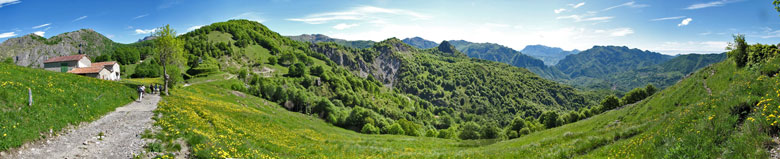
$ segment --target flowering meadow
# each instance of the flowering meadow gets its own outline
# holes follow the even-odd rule
[[[174,90],[172,96],[165,97],[157,112],[162,114],[155,124],[162,127],[161,134],[170,138],[182,138],[186,140],[195,157],[218,158],[534,158],[765,158],[769,155],[764,146],[778,130],[777,122],[780,109],[779,77],[766,75],[753,70],[736,68],[734,62],[727,61],[703,69],[676,84],[644,100],[584,120],[554,128],[532,133],[516,139],[500,141],[486,140],[459,140],[391,135],[375,135],[363,134],[333,126],[316,117],[288,111],[277,104],[260,98],[231,91],[230,86],[240,81],[226,80],[200,84]]]
[[[133,101],[136,97],[134,89],[116,82],[103,80],[71,74],[54,72],[5,64],[0,64],[0,151],[19,146],[27,142],[46,137],[50,132],[57,133],[65,127],[95,120],[118,107]],[[33,99],[33,104],[28,107],[28,89],[32,91]]]

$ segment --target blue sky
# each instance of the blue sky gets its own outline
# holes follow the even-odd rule
[[[33,33],[49,37],[83,28],[91,28],[120,43],[130,43],[149,35],[154,28],[169,24],[181,33],[212,23],[234,19],[246,19],[258,21],[283,35],[293,35],[318,33],[349,40],[373,40],[378,41],[392,37],[404,38],[418,36],[438,42],[445,40],[462,40],[497,43],[520,50],[527,45],[540,44],[568,49],[587,49],[595,45],[622,45],[669,54],[722,52],[734,33],[746,34],[749,43],[780,43],[780,13],[774,10],[770,0],[693,0],[685,1],[673,0],[651,1],[606,0],[551,1],[522,0],[492,1],[487,0],[471,1],[438,0],[420,1],[405,0],[397,1],[384,0],[364,1],[351,0],[319,1],[272,0],[268,1],[225,1],[207,0],[199,1],[165,0],[120,1],[116,0],[96,1],[82,1],[76,0],[60,1],[0,0],[0,41]]]

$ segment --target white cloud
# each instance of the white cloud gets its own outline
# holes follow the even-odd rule
[[[650,5],[644,4],[637,4],[633,1],[629,2],[627,2],[622,4],[610,7],[604,9],[601,11],[606,11],[611,10],[617,8],[623,7],[638,8],[648,7]]]
[[[578,8],[586,4],[584,3],[586,2],[580,2],[582,3],[574,4],[568,4],[573,7],[571,8]]]
[[[311,24],[320,24],[327,23],[333,21],[377,21],[381,22],[387,17],[397,17],[402,16],[406,18],[410,18],[414,20],[425,19],[429,19],[430,16],[419,13],[412,11],[400,9],[389,9],[370,6],[362,6],[360,7],[356,7],[346,11],[338,12],[329,12],[309,15],[305,17],[301,18],[291,18],[286,20],[293,21],[297,21],[306,23]]]
[[[558,14],[567,10],[568,9],[562,8],[558,9],[556,9],[555,8],[554,13]]]
[[[205,25],[198,25],[194,26],[187,28],[187,32],[189,32],[200,28],[204,26]]]
[[[15,4],[21,3],[21,1],[17,0],[0,0],[0,8],[2,8],[2,7],[10,5]]]
[[[650,21],[658,21],[669,20],[673,20],[685,18],[687,16],[676,16],[674,17],[666,17],[653,19]]]
[[[231,19],[244,19],[259,22],[261,23],[265,21],[265,19],[263,19],[260,13],[254,12],[245,12],[230,18]]]
[[[15,36],[18,35],[14,33],[16,32],[8,32],[4,33],[0,33],[0,38],[6,38]]]
[[[136,29],[135,32],[136,35],[141,34],[149,34],[153,33],[158,29],[156,28],[152,29]]]
[[[339,24],[338,24],[332,27],[335,29],[340,30],[351,28],[359,25],[357,24],[351,24],[341,23]]]
[[[35,31],[37,32],[33,32],[33,34],[43,37],[45,33],[46,32],[40,31]]]
[[[704,36],[710,35],[713,33],[709,31],[707,32],[699,33],[699,35]]]
[[[48,26],[52,23],[46,23],[48,24],[44,24],[32,27],[32,29],[36,29]]]
[[[89,16],[82,16],[78,18],[77,18],[72,21],[73,22],[79,21],[87,18]]]
[[[151,14],[144,14],[142,15],[137,16],[131,19],[133,19],[133,20],[145,17]]]
[[[575,21],[576,22],[598,21],[602,21],[601,22],[609,20],[615,18],[611,16],[592,17],[595,13],[596,12],[591,12],[584,14],[580,15],[576,15],[562,16],[556,17],[556,19],[571,19]]]
[[[701,3],[693,4],[685,8],[685,9],[690,10],[700,9],[704,8],[715,7],[723,6],[729,3],[737,2],[741,0],[717,0],[719,1],[714,1],[705,3]]]
[[[656,52],[661,52],[659,53],[674,55],[679,54],[702,53],[721,53],[726,51],[725,48],[729,42],[723,41],[690,41],[682,42],[670,41],[668,42],[663,42],[649,49],[650,50]]]
[[[692,20],[692,18],[687,18],[683,20],[682,19],[681,23],[678,24],[678,27],[683,26],[685,26],[689,24]]]
[[[609,33],[609,36],[618,37],[620,37],[632,34],[634,33],[634,30],[630,28],[615,28],[617,29],[613,29],[605,32]]]
[[[106,37],[109,38],[113,38],[116,36],[113,34],[107,34]]]

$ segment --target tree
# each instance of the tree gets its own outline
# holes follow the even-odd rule
[[[439,133],[435,130],[437,129],[428,129],[425,135],[427,137],[437,137]]]
[[[379,129],[377,127],[373,126],[374,125],[370,123],[366,123],[361,130],[361,133],[370,134],[379,134]]]
[[[519,117],[515,117],[511,124],[510,125],[510,130],[512,130],[516,132],[526,127],[524,119]]]
[[[617,97],[613,95],[609,95],[602,100],[601,105],[601,112],[603,112],[609,110],[614,109],[620,106],[620,102],[618,98]]]
[[[654,85],[650,84],[648,84],[645,89],[645,91],[648,97],[649,96],[650,96],[654,94],[657,90],[656,86],[655,88]]]
[[[169,95],[168,87],[172,86],[171,82],[171,78],[167,70],[168,69],[167,65],[175,65],[177,68],[181,63],[182,59],[183,47],[183,42],[179,39],[176,38],[177,32],[168,26],[170,25],[166,25],[158,29],[154,34],[157,38],[155,39],[156,55],[160,61],[161,66],[162,65],[164,81],[164,94]],[[175,74],[176,76],[180,76],[180,74]]]
[[[298,62],[289,67],[288,75],[294,77],[302,77],[305,73],[306,75],[306,68],[305,64]]]
[[[734,41],[734,43],[729,43],[726,49],[730,50],[727,54],[730,58],[734,59],[738,67],[744,67],[746,64],[748,60],[747,49],[748,45],[745,41],[745,36],[742,34],[735,34],[737,35],[733,35]]]
[[[400,135],[405,134],[404,130],[403,129],[398,123],[395,123],[389,126],[391,127],[388,128],[388,132],[389,134]]]
[[[481,127],[477,124],[475,122],[469,121],[470,122],[466,122],[461,128],[461,133],[459,134],[459,138],[466,140],[469,139],[479,139],[480,137],[480,133]]]
[[[494,124],[489,124],[481,129],[481,138],[486,139],[493,139],[499,137],[499,133],[502,131]]]
[[[540,117],[542,124],[544,124],[545,127],[549,129],[549,128],[553,128],[559,126],[559,120],[558,113],[554,111],[548,111],[544,113],[540,116]]]

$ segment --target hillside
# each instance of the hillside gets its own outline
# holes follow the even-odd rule
[[[424,39],[420,37],[414,37],[412,38],[406,38],[402,40],[401,41],[414,47],[422,49],[426,49],[433,48],[439,46],[439,44],[435,42]]]
[[[39,69],[28,68],[6,64],[0,64],[0,124],[3,128],[0,128],[0,151],[20,146],[25,143],[44,138],[51,133],[57,133],[65,127],[77,125],[82,122],[86,122],[95,120],[118,107],[133,101],[137,96],[134,89],[116,82],[103,80],[71,74],[52,72]],[[28,88],[33,92],[33,106],[28,106]]]
[[[731,59],[698,71],[684,80],[637,103],[625,105],[617,109],[573,123],[524,135],[518,138],[505,141],[485,140],[458,140],[392,135],[377,135],[361,134],[331,126],[325,121],[313,117],[285,111],[273,102],[245,95],[226,89],[240,81],[231,80],[200,84],[177,90],[174,96],[166,97],[159,111],[164,115],[158,121],[166,133],[163,138],[183,138],[196,148],[192,152],[197,157],[250,158],[277,157],[302,158],[310,157],[331,158],[505,158],[662,158],[673,156],[686,156],[692,158],[769,158],[769,149],[775,148],[770,137],[778,128],[772,111],[780,110],[774,107],[777,102],[778,76],[771,77],[751,68],[738,68]],[[750,67],[778,71],[776,57]]]
[[[567,55],[576,54],[580,52],[579,50],[566,51],[560,48],[541,45],[528,45],[520,51],[525,54],[541,60],[547,65],[552,66],[557,64],[560,60],[564,59]]]
[[[572,78],[583,77],[592,77],[596,78],[602,76],[612,73],[625,71],[658,64],[665,62],[673,58],[672,56],[664,55],[658,53],[636,49],[629,49],[628,47],[610,46],[595,46],[592,48],[581,52],[577,54],[568,55],[562,60],[557,63],[555,67]]]
[[[193,77],[205,77],[218,72],[236,73],[245,84],[233,89],[278,103],[291,111],[316,115],[337,126],[363,132],[363,128],[376,127],[376,133],[389,134],[398,133],[390,130],[393,125],[403,125],[403,135],[422,136],[428,131],[446,130],[450,132],[461,131],[455,126],[469,122],[493,126],[491,131],[497,132],[499,128],[506,127],[515,116],[535,118],[544,112],[576,113],[594,104],[597,96],[541,78],[524,69],[496,62],[470,59],[451,46],[425,50],[416,49],[394,38],[376,43],[370,48],[360,49],[339,45],[333,42],[303,43],[284,37],[255,22],[243,20],[233,20],[226,22],[215,23],[180,36],[185,42],[184,48],[188,53],[188,74]],[[491,135],[480,138],[496,138],[499,136]],[[205,59],[201,63],[196,59]]]
[[[374,41],[366,40],[358,40],[352,41],[334,38],[329,37],[325,35],[319,34],[301,34],[303,35],[291,36],[285,36],[293,40],[305,42],[317,43],[322,42],[333,42],[342,45],[350,47],[359,48],[366,48],[370,47],[375,43]]]
[[[525,68],[532,72],[533,72],[542,77],[549,79],[567,79],[567,76],[553,67],[545,65],[544,61],[535,58],[505,46],[493,43],[475,43],[462,40],[450,40],[449,42],[453,44],[457,49],[473,58],[489,60],[509,64],[513,66]]]
[[[60,34],[47,39],[34,34],[31,34],[20,37],[5,40],[0,46],[0,59],[11,58],[15,60],[18,58],[15,64],[22,66],[35,67],[40,68],[45,60],[52,57],[80,54],[87,54],[90,58],[94,58],[108,52],[112,52],[118,44],[91,29],[81,29],[81,30]]]

